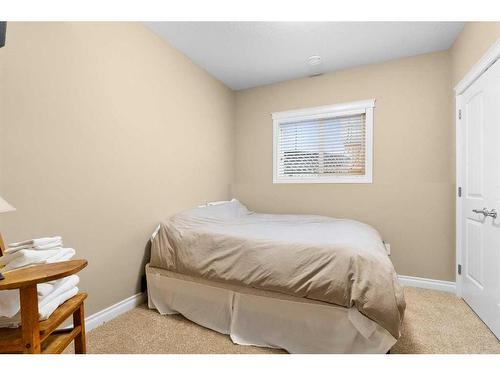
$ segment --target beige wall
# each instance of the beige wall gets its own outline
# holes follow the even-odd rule
[[[240,91],[236,96],[235,159],[235,173],[232,195],[239,197],[254,209],[271,212],[315,213],[340,217],[349,217],[370,223],[379,230],[386,241],[391,243],[392,259],[399,274],[447,280],[455,280],[455,230],[454,226],[455,160],[454,100],[452,89],[500,36],[500,22],[472,22],[467,24],[449,51],[425,55],[323,75]],[[346,185],[316,184],[272,185],[272,129],[271,112],[358,100],[376,98],[374,133],[374,183],[370,185]]]
[[[232,135],[234,93],[138,23],[8,23],[6,46],[0,50],[0,172],[0,194],[17,208],[16,212],[2,215],[0,227],[8,242],[45,235],[62,234],[66,245],[76,247],[79,257],[88,259],[89,266],[82,274],[81,288],[89,292],[87,315],[100,310],[137,292],[145,258],[145,246],[149,235],[161,219],[174,212],[208,200],[219,200],[228,198],[232,166]]]
[[[81,287],[90,293],[87,314],[93,313],[137,292],[139,275],[147,258],[144,245],[157,222],[169,214],[204,201],[237,196],[254,210],[282,213],[314,213],[362,220],[375,226],[392,246],[392,258],[399,273],[448,280],[454,280],[454,137],[452,88],[500,35],[500,23],[468,23],[450,51],[420,56],[241,91],[235,94],[138,23],[19,23],[9,22],[6,46],[0,50],[0,194],[19,209],[15,212],[0,216],[0,228],[8,241],[52,234],[62,234],[67,245],[75,247],[79,256],[89,259],[89,266],[82,274]],[[369,185],[342,185],[320,184],[272,185],[272,131],[271,112],[358,100],[376,98],[374,133],[374,183]]]
[[[471,22],[466,24],[463,30],[455,42],[450,50],[451,54],[452,70],[452,82],[455,87],[460,81],[476,62],[479,61],[484,54],[500,37],[500,22]]]
[[[376,227],[392,248],[392,259],[399,274],[454,281],[454,141],[449,108],[452,98],[449,52],[440,52],[307,78],[240,91],[236,96],[235,159],[235,178],[231,193],[255,210],[282,213],[309,213],[358,219]],[[374,184],[272,184],[272,129],[271,112],[360,100],[376,98],[374,121]]]

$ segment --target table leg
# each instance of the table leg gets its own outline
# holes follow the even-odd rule
[[[74,342],[75,354],[86,354],[86,346],[85,325],[84,310],[84,306],[83,301],[77,310],[73,314],[73,326],[76,327],[81,326],[81,332],[75,337]]]
[[[38,302],[37,289],[36,284],[20,288],[20,295],[21,319],[22,338],[24,347],[24,353],[36,354],[41,352],[39,324]]]

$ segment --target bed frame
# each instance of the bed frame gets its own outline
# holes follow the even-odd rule
[[[148,303],[149,308],[158,310],[162,314],[181,314],[188,319],[198,324],[229,336],[235,344],[250,345],[283,349],[291,353],[388,353],[397,340],[386,330],[360,313],[354,308],[350,309],[336,305],[286,295],[279,293],[238,286],[196,278],[153,267],[148,264],[146,268]]]

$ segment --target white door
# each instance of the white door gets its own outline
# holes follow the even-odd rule
[[[493,332],[500,339],[500,61],[497,61],[457,99],[461,113],[460,130],[462,142],[461,149],[461,186],[462,190],[460,219],[462,256],[461,260],[462,297]]]

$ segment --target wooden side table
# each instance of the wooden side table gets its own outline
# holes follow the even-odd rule
[[[56,354],[61,353],[74,339],[76,355],[86,353],[84,314],[84,301],[87,296],[87,293],[79,293],[58,307],[50,317],[46,320],[39,322],[37,284],[62,278],[77,273],[87,265],[87,260],[73,260],[63,262],[40,265],[4,273],[5,279],[0,281],[0,290],[20,289],[21,327],[15,329],[9,328],[0,328],[0,353],[24,353],[35,354],[39,353]],[[67,318],[73,315],[73,328],[56,330]]]

